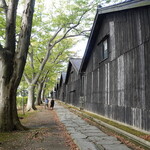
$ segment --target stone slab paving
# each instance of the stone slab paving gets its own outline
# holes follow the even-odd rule
[[[94,126],[89,124],[81,118],[75,114],[71,112],[67,109],[60,105],[56,103],[55,107],[55,111],[56,111],[58,116],[60,120],[66,127],[66,128],[70,134],[75,143],[77,144],[80,149],[81,150],[131,150],[127,146],[123,144],[119,141],[115,137],[109,136],[101,131],[101,130]]]

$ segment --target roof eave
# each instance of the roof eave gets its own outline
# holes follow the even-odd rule
[[[135,8],[142,7],[150,5],[150,1],[149,0],[145,0],[141,1],[141,0],[138,1],[138,0],[134,1],[130,1],[121,3],[114,5],[113,5],[106,7],[98,8],[98,14],[104,14],[114,12],[126,10]]]
[[[90,42],[93,40],[93,36],[97,28],[96,27],[98,22],[98,18],[99,16],[98,11],[97,11],[93,24],[89,39],[88,40],[85,52],[83,57],[79,71],[80,73],[84,70],[85,62],[86,58],[92,43]]]

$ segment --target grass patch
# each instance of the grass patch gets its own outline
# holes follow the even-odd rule
[[[27,112],[24,114],[20,112],[18,112],[18,117],[26,118],[33,114],[35,112]]]
[[[21,134],[18,132],[3,132],[5,133],[0,133],[0,143],[7,142],[14,140],[20,137]]]

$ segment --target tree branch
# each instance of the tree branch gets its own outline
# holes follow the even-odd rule
[[[29,78],[25,72],[23,75],[27,83],[30,84],[31,82]]]
[[[67,30],[63,35],[62,37],[55,41],[54,41],[57,36],[62,30],[64,28],[59,28],[50,40],[49,40],[47,52],[42,62],[41,63],[40,68],[39,66],[39,71],[36,75],[32,82],[32,84],[35,84],[38,80],[42,72],[42,69],[43,71],[45,65],[48,60],[50,55],[51,55],[51,51],[53,47],[61,41],[66,38],[78,36],[80,35],[68,35],[67,37],[67,34],[77,27],[79,26],[81,21],[84,16],[90,9],[89,9],[85,11],[84,11],[80,17],[79,18],[77,23],[73,25],[71,23],[70,25],[67,29]],[[59,57],[61,54],[61,53],[55,58],[54,62],[56,62]]]
[[[22,19],[21,28],[19,36],[19,40],[16,51],[15,52],[16,69],[15,69],[17,76],[22,76],[26,61],[27,57],[27,55],[30,43],[31,30],[32,26],[32,22],[34,10],[35,0],[26,0],[25,3],[24,11],[23,12]],[[17,77],[14,84],[19,85],[19,80],[17,80]]]
[[[36,57],[39,63],[41,63],[41,61],[38,57],[37,55]]]
[[[59,53],[56,57],[52,63],[54,63],[58,60],[59,56],[61,56],[64,51],[63,51]]]
[[[89,31],[90,32],[92,30],[86,30],[84,31],[83,31],[77,34],[71,35],[66,36],[64,39],[74,37],[80,36],[84,36],[88,38],[90,36],[85,34],[86,33]]]
[[[75,37],[75,35],[72,36],[67,36],[67,35],[71,30],[75,29],[78,26],[80,25],[80,23],[84,15],[88,12],[89,10],[86,10],[85,12],[83,12],[83,14],[81,15],[77,23],[78,23],[72,26],[73,26],[68,28],[68,30],[64,33],[64,35],[59,39],[57,41],[55,41],[53,45],[55,45],[58,43],[62,40],[70,37]],[[76,36],[79,36],[79,35],[76,35]],[[66,37],[67,36],[67,37]]]
[[[10,51],[13,53],[15,53],[16,43],[16,15],[18,3],[18,0],[12,0],[9,5],[8,8],[6,19],[6,42],[5,47]],[[5,1],[3,0],[3,1],[5,5]]]
[[[34,66],[33,53],[33,49],[31,47],[32,52],[30,53],[28,53],[30,60],[30,65],[33,70],[34,70]]]
[[[56,37],[62,29],[61,27],[59,30],[58,28],[58,30],[49,41],[48,46],[51,46],[51,43]]]
[[[5,0],[1,0],[1,2],[2,6],[0,8],[3,8],[5,11],[5,15],[7,15],[8,6],[7,5]]]
[[[32,22],[34,10],[35,0],[26,0],[26,3],[25,8],[23,12],[21,27],[21,30],[19,36],[19,40],[17,49],[18,57],[24,57],[26,59],[28,51],[28,50],[30,43],[31,30],[32,26]]]
[[[50,71],[51,70],[48,70],[45,75],[43,79],[43,81],[46,81],[47,76]]]

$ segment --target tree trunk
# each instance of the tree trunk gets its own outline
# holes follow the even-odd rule
[[[44,81],[41,94],[41,99],[44,100],[45,98],[45,93],[46,83]]]
[[[12,112],[11,102],[13,101],[11,95],[11,89],[10,84],[9,86],[7,82],[6,84],[6,76],[4,79],[5,74],[4,71],[2,75],[3,68],[1,67],[4,67],[6,69],[7,66],[6,65],[2,63],[2,60],[0,63],[0,71],[1,69],[0,80],[1,85],[0,88],[0,131],[11,131],[13,128],[13,123],[12,116],[11,112]]]
[[[28,87],[28,98],[26,110],[28,111],[32,110],[36,110],[36,108],[34,104],[35,100],[34,92],[35,90],[35,86],[31,85]]]
[[[28,49],[30,42],[31,29],[32,25],[32,21],[34,9],[35,0],[26,0],[26,5],[23,15],[22,19],[22,23],[19,40],[17,49],[16,46],[16,14],[17,10],[18,0],[10,0],[9,3],[8,10],[5,2],[6,1],[2,1],[3,5],[6,6],[6,7],[4,7],[6,15],[6,35],[5,48],[1,44],[0,47],[0,132],[9,131],[11,131],[15,129],[24,129],[20,122],[17,114],[16,99],[17,88],[19,85],[23,72],[26,61],[28,50]]]
[[[41,96],[43,84],[43,82],[38,84],[38,88],[36,100],[35,104],[38,105],[42,104],[41,103]]]
[[[16,102],[16,95],[17,87],[15,83],[15,79],[13,75],[14,75],[14,68],[12,64],[13,63],[12,59],[8,54],[6,59],[3,55],[0,55],[0,71],[1,69],[0,78],[0,132],[7,131],[11,131],[17,129],[25,129],[21,124],[18,117],[17,113]],[[1,52],[0,54],[2,54]],[[7,51],[6,52],[7,54]],[[4,52],[3,53],[4,55]]]

